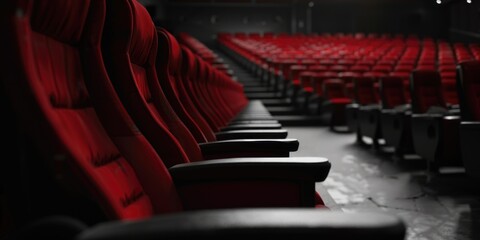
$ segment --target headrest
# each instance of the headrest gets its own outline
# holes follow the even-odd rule
[[[462,80],[463,84],[469,84],[476,83],[480,82],[480,61],[472,60],[470,61],[466,61],[459,63],[459,66],[461,73]]]
[[[380,79],[381,86],[385,87],[396,88],[403,87],[403,80],[401,77],[393,76],[385,76]],[[398,90],[402,91],[405,89],[400,89]]]
[[[32,29],[36,32],[41,33],[62,42],[73,44],[79,42],[87,16],[88,10],[90,6],[90,0],[41,0],[39,1],[35,1],[32,9],[31,18],[31,23]]]
[[[355,85],[360,86],[373,86],[374,82],[375,82],[375,78],[370,76],[360,76],[362,77],[357,77],[354,79]]]
[[[198,70],[198,66],[195,55],[192,52],[188,47],[184,46],[182,46],[183,60],[182,72],[183,70],[187,75],[190,74],[190,77],[194,77]]]
[[[438,71],[432,70],[416,70],[412,71],[412,83],[416,86],[414,87],[423,86],[430,86],[441,85],[441,79],[440,75]]]
[[[157,60],[161,62],[157,62],[158,64],[163,65],[170,70],[171,73],[180,69],[181,59],[182,55],[181,48],[176,38],[166,30],[162,28],[157,28],[158,38],[159,44]]]
[[[152,47],[154,46],[154,42],[157,41],[155,27],[153,22],[147,10],[138,1],[134,0],[131,3],[133,22],[133,30],[131,38],[130,47],[130,60],[134,63],[140,65],[144,65],[154,59],[149,59],[151,56]]]

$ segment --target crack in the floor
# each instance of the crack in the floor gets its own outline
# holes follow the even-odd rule
[[[398,207],[389,206],[384,204],[382,204],[378,202],[372,197],[368,197],[367,200],[368,200],[373,203],[373,204],[379,208],[384,208],[398,210],[406,211],[411,212],[420,212],[416,206],[415,205],[415,209],[404,208]]]
[[[415,200],[428,196],[428,194],[422,191],[422,192],[417,195],[413,196],[405,197],[400,197],[394,199],[401,200]]]

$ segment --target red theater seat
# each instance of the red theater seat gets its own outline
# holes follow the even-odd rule
[[[285,138],[287,134],[286,130],[280,129],[270,130],[265,128],[261,129],[247,129],[255,123],[258,127],[262,127],[262,123],[276,123],[270,116],[266,110],[262,111],[261,105],[256,102],[249,102],[250,107],[241,106],[247,104],[245,97],[241,91],[238,93],[232,92],[224,102],[226,111],[231,111],[230,117],[237,117],[238,120],[233,121],[234,125],[228,127],[239,129],[241,125],[245,130],[219,131],[218,127],[206,112],[205,106],[197,104],[200,100],[196,98],[194,94],[189,92],[189,76],[181,73],[191,72],[193,63],[189,60],[194,57],[190,54],[188,49],[182,49],[174,37],[164,29],[157,29],[159,44],[159,51],[156,62],[158,79],[162,89],[176,113],[187,127],[195,138],[197,142],[201,143],[214,141],[218,139],[261,138]],[[231,80],[229,77],[217,72],[216,74],[220,81],[223,80],[224,84]],[[243,112],[235,114],[238,110],[236,109],[245,109]],[[257,103],[256,107],[253,103]]]
[[[380,118],[380,124],[381,134],[387,145],[395,147],[395,152],[397,156],[401,157],[406,153],[413,153],[413,147],[410,142],[405,141],[405,139],[411,139],[410,122],[405,118],[409,118],[408,112],[411,110],[405,89],[405,80],[401,77],[389,76],[391,77],[384,77],[380,79],[380,92],[382,107]]]
[[[151,36],[155,36],[153,25],[143,21],[149,18],[146,9],[136,1],[121,0],[115,1],[81,1],[43,0],[39,1],[9,1],[1,4],[1,13],[8,17],[8,22],[1,23],[10,34],[5,37],[6,47],[2,47],[11,64],[1,69],[9,73],[4,79],[2,94],[11,105],[16,122],[32,146],[28,155],[32,162],[44,161],[49,168],[40,169],[61,185],[64,194],[86,201],[89,208],[67,201],[55,206],[55,211],[49,214],[61,212],[63,205],[75,209],[76,213],[95,212],[99,215],[89,215],[85,218],[93,222],[106,219],[131,220],[148,218],[154,215],[195,209],[251,207],[313,207],[320,200],[315,193],[315,182],[326,178],[331,164],[324,158],[303,158],[294,160],[258,159],[231,159],[182,164],[167,168],[152,146],[142,134],[121,104],[110,81],[104,81],[109,77],[102,61],[100,43],[104,19],[126,23],[120,31],[103,37],[112,37],[119,42],[111,42],[126,47],[126,52],[114,56],[135,62],[127,68],[123,65],[115,69],[118,73],[135,74],[140,77],[154,73],[154,66],[149,64],[150,59],[155,59],[143,46],[155,47],[157,43]],[[29,196],[43,203],[56,203],[53,195]],[[162,147],[168,149],[172,143],[164,140]],[[132,38],[115,38],[125,33]],[[137,84],[147,83],[138,78]],[[105,26],[112,27],[111,22]]]
[[[415,152],[427,161],[429,171],[437,171],[440,167],[449,166],[459,166],[461,165],[458,135],[458,129],[460,118],[458,115],[459,109],[449,109],[443,95],[442,86],[440,75],[437,71],[421,70],[415,70],[412,74],[411,84],[412,94],[412,135]]]
[[[328,79],[323,82],[324,101],[322,104],[322,111],[330,116],[327,118],[330,119],[329,125],[331,130],[335,130],[335,126],[342,126],[346,125],[346,106],[352,103],[352,99],[348,98],[346,94],[346,87],[344,81],[340,79]]]
[[[361,78],[356,78],[362,81],[360,81],[355,83],[355,87],[357,92],[357,97],[359,106],[357,112],[357,142],[363,143],[363,137],[365,136],[371,138],[373,141],[373,145],[376,149],[378,146],[378,140],[381,136],[379,131],[380,123],[379,114],[381,106],[379,104],[379,89],[377,77],[363,77]]]
[[[253,156],[284,157],[289,156],[289,152],[298,150],[298,141],[294,139],[256,140],[250,139],[214,141],[199,144],[189,130],[177,115],[165,95],[157,77],[156,68],[157,47],[158,43],[156,30],[150,18],[143,11],[138,13],[132,22],[137,27],[132,29],[130,33],[126,31],[124,26],[131,23],[112,20],[117,18],[128,19],[127,12],[115,11],[116,16],[111,18],[107,17],[102,45],[103,56],[111,82],[116,88],[118,95],[136,123],[137,127],[142,131],[163,159],[168,167],[181,163],[199,161],[207,159],[230,157],[249,157]],[[240,97],[236,91],[237,83],[220,78],[226,75],[216,75],[212,67],[200,59],[196,59],[196,68],[191,68],[191,73],[198,73],[191,76],[190,81],[191,96],[197,96],[196,100],[215,123],[217,127],[225,126],[236,113],[245,107],[246,99]],[[279,124],[246,124],[248,128],[265,129]],[[229,108],[222,94],[230,93],[230,98],[235,99],[234,104],[241,104]],[[244,129],[243,125],[231,125],[222,129],[235,130]],[[172,142],[174,146],[167,149],[163,146],[163,142]],[[119,43],[118,39],[129,39],[136,44],[131,44],[127,41]],[[195,63],[194,56],[190,56],[192,61],[186,60]],[[131,56],[126,58],[121,56]]]
[[[361,106],[369,108],[374,106],[378,104],[377,93],[376,95],[374,85],[376,81],[374,77],[369,77],[363,76],[354,78],[353,82],[354,98],[354,103],[347,106],[347,121],[350,131],[357,131],[357,140],[361,140],[361,134],[359,126],[359,121],[360,121],[358,113]]]

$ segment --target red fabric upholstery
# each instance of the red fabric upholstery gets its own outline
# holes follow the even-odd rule
[[[53,166],[58,181],[62,181],[65,176],[75,179],[76,185],[69,185],[75,190],[79,188],[102,208],[111,219],[132,219],[149,217],[153,214],[181,211],[182,205],[170,175],[162,160],[136,126],[123,107],[105,69],[100,48],[101,33],[106,12],[110,30],[122,30],[105,33],[104,37],[114,37],[116,41],[111,44],[124,50],[124,54],[110,55],[117,58],[119,63],[129,63],[133,65],[121,65],[114,74],[127,75],[134,80],[135,91],[130,91],[126,98],[144,102],[157,97],[155,92],[147,90],[148,81],[154,71],[153,56],[144,49],[155,49],[157,41],[148,41],[148,36],[157,36],[148,31],[135,36],[137,30],[145,30],[148,24],[133,23],[137,20],[149,19],[145,9],[135,1],[121,0],[110,1],[106,11],[105,1],[86,1],[40,0],[34,2],[12,1],[1,6],[8,6],[1,11],[8,13],[11,22],[3,23],[11,34],[5,37],[9,47],[6,51],[12,64],[4,80],[8,96],[26,132],[42,155]],[[31,15],[35,15],[36,24],[54,25],[40,29],[55,29],[59,36],[47,31],[48,35],[33,29]],[[58,21],[49,21],[53,16],[66,15],[78,13],[74,18],[81,24]],[[113,28],[112,21],[133,21],[132,24],[121,24],[121,29]],[[298,198],[297,194],[277,201],[291,202]],[[150,111],[154,102],[145,104],[143,111]],[[39,8],[32,8],[32,3],[43,5]],[[170,142],[165,141],[163,146],[168,149]],[[88,9],[88,15],[83,8],[78,8],[79,4]],[[239,206],[235,201],[231,206]],[[257,193],[262,192],[254,186]],[[287,192],[296,192],[290,188]]]
[[[103,23],[105,2],[101,1],[79,1],[43,0],[24,5],[19,1],[11,3],[12,9],[9,13],[16,14],[11,26],[13,35],[9,37],[11,44],[9,55],[15,68],[15,78],[7,78],[10,96],[25,126],[29,127],[28,132],[43,154],[45,159],[60,159],[68,163],[69,169],[58,168],[57,176],[75,176],[81,184],[105,211],[109,217],[123,219],[142,218],[151,215],[155,212],[166,212],[177,211],[181,209],[176,193],[169,175],[161,175],[168,172],[141,134],[129,127],[118,135],[118,140],[137,143],[137,147],[145,150],[140,158],[147,157],[160,164],[149,168],[155,175],[145,173],[145,176],[138,176],[134,165],[110,138],[99,119],[90,99],[84,80],[95,75],[91,72],[82,73],[91,56],[99,53],[99,28],[93,25]],[[152,188],[143,181],[152,176],[156,182],[155,193],[151,192]],[[119,122],[112,125],[112,130],[123,123]],[[82,36],[84,29],[89,32],[89,36]],[[161,195],[162,201],[156,202]]]
[[[439,74],[437,71],[425,70],[414,70],[412,73],[411,83],[412,103],[412,108],[414,112],[419,113],[425,113],[430,107],[435,106],[442,107],[446,108],[446,104],[443,97],[442,90],[441,79]]]
[[[395,77],[391,76],[389,77],[382,77],[380,80],[380,93],[382,104],[382,108],[390,109],[391,108],[408,103],[405,94],[404,80],[400,77]]]
[[[183,82],[179,79],[182,77],[180,73],[182,64],[181,59],[182,55],[182,51],[180,46],[174,37],[169,33],[163,29],[157,29],[159,45],[156,64],[157,70],[157,76],[167,97],[169,102],[176,111],[176,112],[189,129],[194,136],[197,142],[205,142],[215,140],[215,136],[212,130],[204,118],[198,111],[185,89]]]
[[[312,83],[311,85],[312,79],[312,78],[316,73],[312,71],[304,71],[300,73],[299,78],[300,84],[304,90],[305,91],[311,93],[313,92]]]
[[[201,160],[202,156],[198,145],[194,138],[171,107],[161,88],[156,76],[155,61],[158,41],[155,28],[147,11],[135,0],[131,6],[133,17],[129,20],[124,18],[125,24],[132,25],[131,32],[126,31],[123,24],[118,24],[116,18],[107,18],[104,35],[115,36],[115,38],[104,38],[103,44],[104,58],[109,70],[110,79],[114,84],[123,103],[138,125],[140,129],[150,141],[165,162],[167,166],[185,162]],[[124,16],[128,14],[119,10],[120,6],[112,3],[109,11]],[[116,38],[127,39],[131,37],[132,41],[125,41],[123,45],[117,42]],[[169,149],[165,149],[165,142],[173,143]]]
[[[348,104],[352,103],[351,99],[347,98],[334,98],[330,99],[330,102],[334,104]]]
[[[339,79],[326,79],[323,84],[325,96],[326,99],[332,99],[347,98],[346,93],[346,89],[343,80]]]
[[[307,70],[307,66],[303,65],[293,65],[291,66],[290,67],[290,74],[289,78],[291,82],[295,85],[300,85],[300,73]]]
[[[329,71],[327,72],[320,72],[316,74],[311,78],[312,80],[312,86],[308,86],[308,87],[312,87],[317,95],[321,97],[323,97],[324,93],[323,92],[323,82],[327,79],[331,78],[335,78],[339,75],[335,72],[331,72]]]
[[[458,99],[457,88],[455,80],[449,80],[445,81],[442,81],[443,96],[444,96],[445,101],[449,104],[455,105],[458,104],[459,100]]]
[[[359,104],[361,105],[376,104],[378,103],[377,94],[375,94],[375,90],[374,86],[375,80],[373,77],[358,77],[354,79],[354,87],[355,101]]]
[[[181,79],[185,88],[188,93],[187,95],[191,97],[194,105],[195,103],[195,107],[207,122],[212,130],[216,132],[219,131],[221,124],[221,120],[214,114],[212,110],[206,107],[206,103],[203,98],[199,98],[194,91],[194,86],[192,82],[192,78],[196,78],[195,74],[193,74],[197,72],[197,61],[193,54],[190,50],[186,48],[182,48],[182,59],[183,64],[182,71],[184,73]]]

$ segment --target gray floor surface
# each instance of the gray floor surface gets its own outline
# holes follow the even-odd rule
[[[440,239],[480,239],[480,188],[471,184],[464,174],[451,174],[427,175],[425,171],[425,163],[420,159],[413,159],[401,161],[396,161],[388,154],[376,152],[374,150],[356,145],[354,134],[330,132],[327,127],[285,127],[289,132],[289,138],[299,138],[300,149],[291,156],[319,156],[328,158],[332,164],[332,168],[326,181],[317,185],[317,191],[327,191],[333,201],[327,200],[327,204],[334,210],[349,212],[370,211],[379,211],[400,216],[408,226],[407,240]]]

